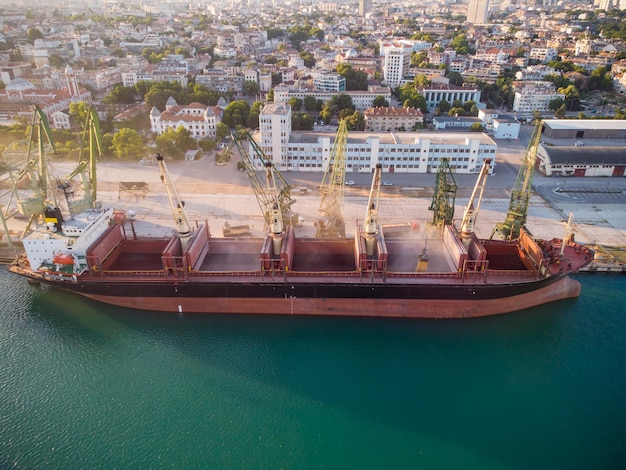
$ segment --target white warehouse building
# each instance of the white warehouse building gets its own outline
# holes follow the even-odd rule
[[[380,162],[384,172],[409,173],[432,173],[436,172],[442,159],[447,158],[452,169],[456,173],[466,174],[479,173],[485,159],[492,159],[491,172],[495,166],[497,144],[487,134],[472,132],[456,132],[448,134],[429,132],[382,132],[378,133],[358,132],[349,132],[345,152],[346,172],[357,172],[370,173]],[[261,149],[280,171],[306,171],[323,172],[327,167],[336,135],[326,132],[291,132],[290,119],[291,112],[288,104],[268,104],[262,111],[260,117],[260,135],[254,136],[261,141]],[[256,160],[257,170],[262,170],[262,163]]]

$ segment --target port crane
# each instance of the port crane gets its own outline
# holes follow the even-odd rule
[[[537,155],[537,151],[541,137],[541,121],[536,124],[512,191],[507,215],[504,222],[496,224],[491,235],[492,239],[497,232],[504,239],[517,239],[520,234],[520,229],[525,226],[527,218],[527,214],[532,188],[532,179]]]
[[[165,186],[172,213],[176,226],[178,236],[180,240],[182,250],[185,251],[186,248],[192,235],[192,231],[184,209],[184,201],[182,201],[173,182],[172,178],[162,156],[157,153],[157,163],[159,167],[161,175],[160,177]]]
[[[299,224],[299,216],[292,211],[292,206],[296,201],[290,197],[293,186],[289,184],[274,165],[269,166],[275,181],[274,191],[269,189],[267,185],[263,183],[257,172],[253,159],[253,155],[259,160],[264,167],[270,161],[247,129],[243,129],[231,133],[232,140],[226,152],[231,153],[233,145],[237,147],[245,171],[250,181],[258,203],[267,225],[271,225],[274,204],[278,204],[284,223],[294,225]]]
[[[376,244],[376,237],[379,228],[378,223],[378,213],[380,193],[382,166],[381,164],[377,164],[374,171],[369,195],[366,214],[363,226],[363,232],[365,237],[366,253],[368,257],[374,255]]]
[[[468,246],[474,233],[474,226],[480,207],[491,163],[491,159],[485,159],[484,161],[474,188],[467,205],[465,209],[461,225],[461,239],[465,246]],[[477,193],[479,193],[477,201],[474,203]]]
[[[272,238],[273,246],[273,252],[274,256],[279,256],[281,252],[282,244],[285,234],[284,220],[278,202],[278,192],[276,184],[275,174],[272,170],[272,162],[266,162],[266,183],[267,193],[274,196],[274,201],[271,208],[270,217],[270,237]]]
[[[319,210],[319,214],[315,221],[315,225],[317,229],[316,236],[319,238],[333,238],[337,237],[341,238],[345,238],[345,222],[342,213],[345,185],[345,174],[346,160],[345,153],[347,141],[347,125],[345,120],[341,120],[339,125],[334,144],[331,151],[327,167],[326,167],[319,190],[321,195]]]
[[[455,208],[455,201],[457,190],[457,186],[449,164],[449,158],[442,158],[436,176],[435,189],[432,201],[429,210],[433,211],[432,225],[436,227],[443,225],[451,225],[453,221]]]
[[[56,188],[51,187],[45,155],[46,149],[56,153],[47,118],[39,106],[34,106],[32,120],[30,128],[26,164],[14,175],[7,208],[12,207],[12,203],[16,203],[15,209],[7,209],[8,212],[3,211],[3,221],[6,230],[6,219],[10,218],[19,214],[29,219],[22,236],[29,232],[32,225],[38,218],[42,222],[49,207],[58,208],[55,191]],[[30,189],[30,197],[20,197],[19,184],[28,177]],[[37,152],[32,149],[35,141],[37,145]]]
[[[65,181],[59,183],[59,187],[64,190],[68,205],[69,211],[72,216],[85,210],[95,208],[97,203],[97,185],[96,168],[97,158],[101,156],[102,152],[102,140],[99,122],[96,111],[90,107],[86,117],[83,129],[81,149],[79,155],[79,162],[76,168],[70,173],[66,177]],[[76,199],[74,189],[69,182],[77,176],[80,176],[83,195],[83,199]],[[88,142],[87,154],[85,147],[85,142]]]

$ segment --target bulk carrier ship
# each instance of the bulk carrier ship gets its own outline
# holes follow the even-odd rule
[[[293,225],[285,224],[277,203],[272,207],[266,236],[259,238],[230,238],[213,236],[207,223],[189,224],[182,204],[161,156],[158,161],[168,194],[177,229],[172,237],[141,237],[135,229],[135,221],[111,210],[87,211],[66,222],[58,215],[55,228],[51,224],[23,238],[25,252],[8,269],[15,274],[105,303],[127,308],[178,313],[325,315],[427,318],[463,318],[501,314],[579,296],[580,284],[568,276],[592,262],[594,252],[567,237],[546,241],[536,240],[523,227],[514,240],[479,239],[473,230],[480,202],[474,204],[476,189],[483,189],[487,173],[484,166],[459,230],[451,223],[428,230],[428,235],[380,223],[378,219],[378,197],[380,186],[380,167],[375,171],[365,218],[355,222],[354,237],[297,237]]]

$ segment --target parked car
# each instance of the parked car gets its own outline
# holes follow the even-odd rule
[[[392,186],[394,185],[390,182],[386,181],[382,183],[384,187],[385,186]]]
[[[352,180],[347,180],[346,182],[345,180],[345,185],[352,186],[350,185],[355,185],[355,182]]]

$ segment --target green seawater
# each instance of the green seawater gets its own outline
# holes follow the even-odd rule
[[[48,288],[31,285],[1,269],[0,280],[0,469],[197,469],[420,468],[445,469],[624,469],[626,454],[626,276],[614,275],[578,275],[584,289],[580,298],[497,317],[466,320],[431,320],[177,315],[142,312],[110,307]]]

